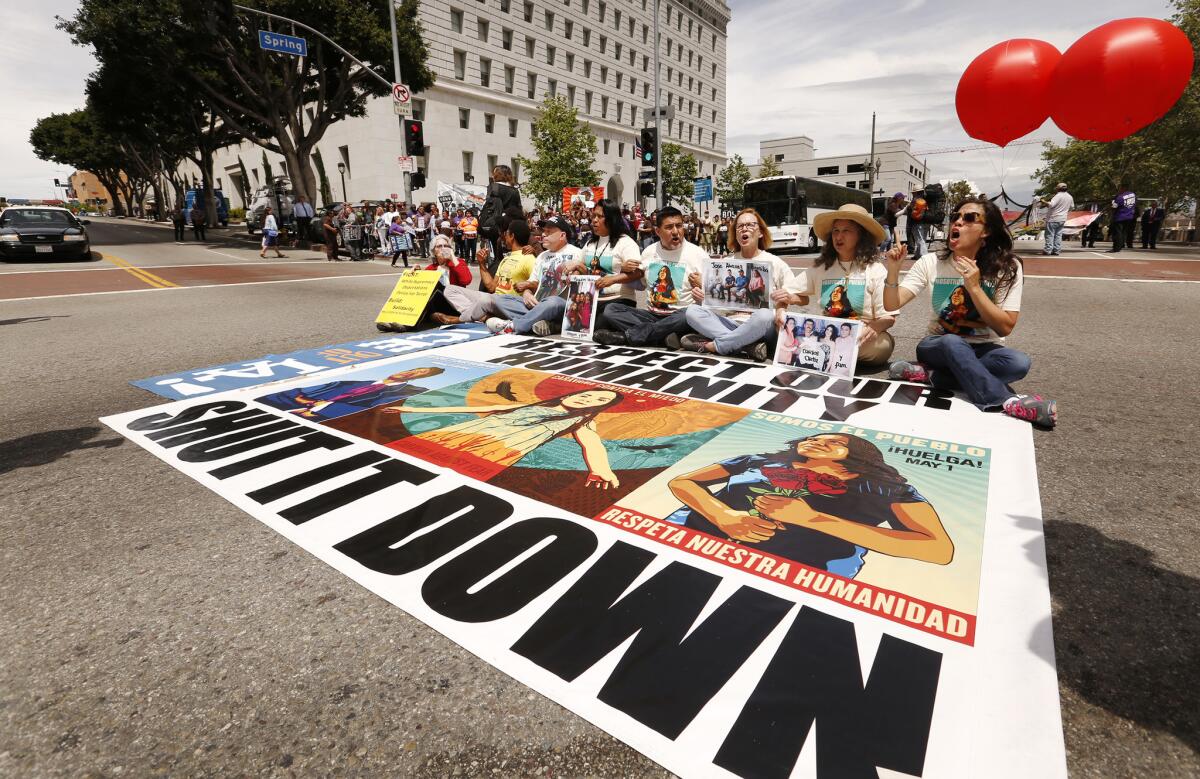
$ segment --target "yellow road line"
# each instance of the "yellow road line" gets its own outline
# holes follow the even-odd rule
[[[127,261],[113,255],[102,253],[101,256],[145,283],[153,287],[160,288],[177,287],[180,286],[146,270],[133,265]]]

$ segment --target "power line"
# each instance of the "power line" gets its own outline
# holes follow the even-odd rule
[[[976,144],[971,146],[950,147],[934,149],[926,151],[915,151],[911,153],[916,157],[920,157],[941,154],[998,148],[993,144]],[[1011,142],[1008,146],[1022,146],[1039,144],[1052,139],[1038,138]]]

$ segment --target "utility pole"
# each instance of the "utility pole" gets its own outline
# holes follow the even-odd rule
[[[662,147],[660,91],[659,80],[659,50],[660,46],[659,25],[660,0],[654,0],[654,22],[653,26],[654,38],[654,88],[655,132],[656,148],[655,152],[656,210],[664,207],[661,151]]]
[[[395,8],[395,0],[387,0],[392,41],[394,79],[397,84],[403,83],[399,55],[397,26]],[[401,173],[402,179],[402,196],[406,205],[411,205],[410,175],[406,170]],[[408,156],[406,136],[404,129],[404,117],[398,116],[398,126],[400,130],[400,150],[402,156]]]
[[[870,155],[868,163],[869,183],[868,192],[870,197],[874,197],[876,170],[875,145],[876,131],[876,115],[873,111],[872,116],[871,138],[870,147]]]

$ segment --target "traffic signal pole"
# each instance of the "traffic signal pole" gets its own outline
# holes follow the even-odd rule
[[[400,61],[395,6],[395,0],[387,0],[392,41],[393,65],[395,84],[403,84]],[[411,193],[410,184],[410,174],[406,171],[402,171],[402,195],[406,205],[411,205],[410,200]],[[398,125],[400,132],[400,145],[401,155],[408,156],[406,136],[404,128],[404,117],[397,115]]]
[[[659,74],[659,50],[661,42],[659,35],[659,20],[660,4],[659,0],[654,0],[654,82],[655,138],[655,188],[656,210],[664,207],[661,154],[661,116]]]

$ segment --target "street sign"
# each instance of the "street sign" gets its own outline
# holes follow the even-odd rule
[[[398,156],[397,159],[399,166],[401,172],[415,173],[417,169],[416,159],[412,156]]]
[[[395,114],[402,117],[409,118],[413,117],[412,100],[412,95],[411,91],[407,85],[397,83],[393,84],[392,93]]]
[[[655,170],[651,169],[639,172],[639,179],[644,180],[652,180],[655,176]]]
[[[671,120],[675,115],[675,108],[672,106],[665,106],[660,108],[658,112],[663,120]],[[655,106],[650,106],[644,109],[645,114],[649,119],[653,119],[655,112]]]
[[[390,197],[391,200],[396,200],[400,197],[398,193],[390,193],[389,197]]]
[[[285,35],[264,30],[258,30],[260,48],[267,50],[303,57],[307,57],[307,42],[305,38],[301,37]]]
[[[713,183],[711,178],[698,178],[694,180],[694,200],[700,202],[707,202],[713,200]]]

